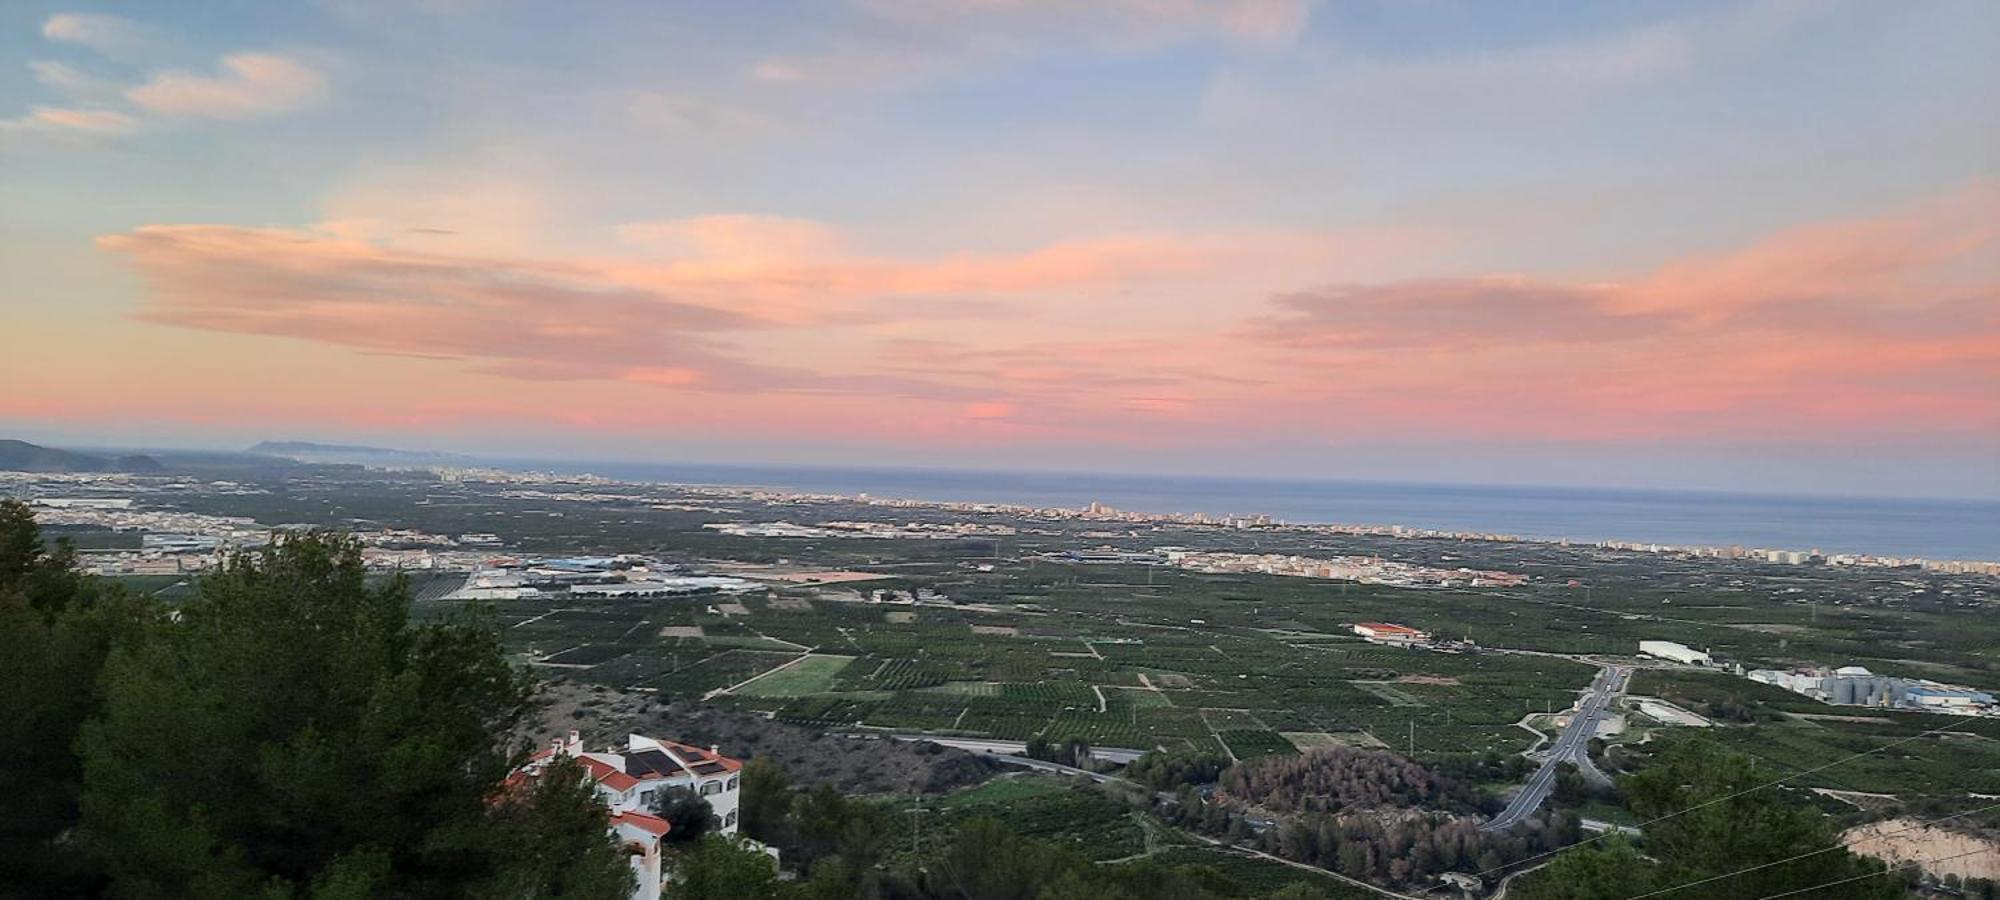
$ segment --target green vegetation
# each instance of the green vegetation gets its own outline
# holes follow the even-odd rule
[[[288,538],[200,580],[192,600],[168,611],[73,575],[64,549],[46,555],[25,507],[0,503],[0,619],[7,667],[0,719],[15,728],[4,776],[10,802],[5,845],[34,890],[52,895],[328,897],[550,895],[617,897],[629,891],[630,873],[606,831],[603,806],[579,777],[550,777],[524,789],[501,789],[514,761],[503,749],[505,736],[525,712],[530,683],[508,664],[493,632],[473,622],[410,624],[408,588],[400,581],[369,587],[355,542],[321,535]]]
[[[1775,790],[1753,790],[1768,778],[1754,769],[1750,759],[1703,740],[1689,740],[1665,754],[1650,768],[1620,780],[1632,810],[1644,822],[1645,857],[1617,840],[1569,851],[1520,886],[1525,900],[1581,900],[1585,898],[1629,896],[1668,886],[1726,876],[1700,885],[1699,896],[1718,898],[1758,898],[1805,886],[1827,884],[1812,896],[1831,898],[1890,898],[1904,895],[1901,878],[1889,874],[1866,877],[1873,868],[1840,848],[1832,823],[1812,808],[1796,804]]]
[[[1337,883],[1247,852],[1252,848],[1386,885],[1430,889],[1436,872],[1492,870],[1576,839],[1576,816],[1641,822],[1640,800],[1587,791],[1566,773],[1552,811],[1503,836],[1476,832],[1477,815],[1526,776],[1524,715],[1568,706],[1595,667],[1549,654],[1630,654],[1641,638],[1677,639],[1752,665],[1863,663],[1878,671],[1994,685],[2000,674],[2000,625],[1992,582],[1899,571],[1789,567],[1577,548],[1168,526],[1107,534],[1100,523],[980,516],[1021,530],[1003,540],[737,539],[705,529],[714,500],[641,485],[548,486],[530,500],[485,486],[382,473],[341,477],[261,475],[267,493],[167,494],[163,501],[191,511],[333,526],[383,522],[441,533],[497,531],[520,553],[642,553],[700,569],[734,561],[894,573],[860,586],[776,583],[725,614],[715,598],[504,600],[482,605],[491,652],[531,671],[667,703],[702,703],[823,730],[920,732],[1032,742],[1043,756],[1085,765],[1079,746],[1151,751],[1125,774],[1176,799],[1156,806],[1150,791],[1077,788],[1049,778],[1005,778],[968,793],[885,802],[762,787],[745,798],[745,829],[773,835],[803,879],[771,886],[739,847],[703,840],[681,850],[689,872],[708,864],[745,896],[962,896],[940,866],[964,833],[984,834],[1041,873],[1015,883],[971,859],[965,871],[1005,891],[1176,894],[1150,880],[1165,871],[1196,896],[1246,896],[1304,883],[1337,894]],[[106,720],[104,663],[192,623],[155,624],[162,609],[200,610],[214,588],[162,576],[125,579],[130,592],[69,575],[74,600],[0,604],[0,701],[23,711],[16,746],[45,748],[0,762],[0,787],[29,814],[0,820],[0,867],[18,863],[91,890],[104,879],[92,858],[81,817],[82,771],[59,772],[84,721]],[[1826,706],[1723,672],[1643,671],[1632,686],[1721,722],[1713,729],[1660,728],[1619,739],[1600,755],[1604,769],[1647,773],[1688,745],[1714,745],[1748,760],[1762,779],[1798,775],[1797,785],[1895,794],[1916,805],[1939,793],[2000,791],[2000,723],[1975,721],[1932,736],[1944,717]],[[1409,562],[1525,571],[1536,579],[1521,589],[1450,591],[1052,561],[1042,553],[1103,544],[1127,550],[1175,544],[1207,550],[1380,555]],[[1182,789],[1219,780],[1233,757],[1243,772],[1268,772],[1341,747],[1387,749],[1460,786],[1377,807],[1361,774],[1320,807],[1285,809]],[[729,519],[963,521],[941,510],[730,500]],[[1445,654],[1365,644],[1349,635],[1349,622],[1392,620],[1493,648]],[[411,630],[464,628],[467,604],[443,600],[450,578],[412,586]],[[1673,873],[1608,851],[1564,853],[1579,882]],[[867,590],[931,591],[951,599],[910,609],[866,603]],[[390,683],[411,664],[391,652],[360,669]],[[258,745],[312,746],[288,718]],[[372,699],[378,694],[335,676],[323,690]],[[1214,890],[1189,865],[1229,873],[1230,891]],[[377,575],[362,583],[366,596],[401,590]],[[339,803],[302,821],[346,823]],[[262,758],[234,757],[268,788]],[[173,664],[201,656],[176,637]],[[313,696],[316,686],[254,687]],[[558,878],[549,861],[522,878]],[[340,741],[359,726],[331,716]],[[809,761],[794,763],[807,778],[826,774]],[[1891,753],[1855,755],[1909,737]],[[1651,835],[1633,853],[1657,858]],[[754,759],[745,781],[771,773]],[[1421,786],[1407,771],[1390,785]],[[756,809],[758,793],[782,800]]]
[[[947,898],[1183,898],[1193,900],[1265,896],[1289,889],[1288,897],[1345,896],[1322,892],[1326,880],[1273,863],[1232,858],[1213,851],[1190,854],[1194,839],[1145,820],[1143,811],[1092,786],[1027,775],[1000,779],[949,795],[878,802],[843,797],[825,785],[799,791],[777,767],[754,760],[744,771],[743,827],[746,834],[781,848],[784,859],[803,873],[803,881],[791,886],[770,883],[768,862],[759,869],[745,852],[710,839],[682,861],[682,872],[701,871],[705,886],[694,897],[866,897]],[[1226,872],[1256,872],[1253,879],[1232,879]],[[1168,850],[1179,850],[1171,864],[1163,861]]]
[[[1222,754],[1198,751],[1165,752],[1155,751],[1147,753],[1127,766],[1122,775],[1155,790],[1164,791],[1176,789],[1183,785],[1213,784],[1230,764],[1230,760]]]
[[[151,613],[145,603],[111,585],[74,574],[72,549],[65,544],[46,550],[28,508],[18,502],[0,503],[0,738],[8,749],[0,758],[0,796],[6,797],[6,813],[0,816],[0,872],[15,873],[24,884],[43,885],[48,896],[87,892],[102,881],[79,843],[62,839],[79,821],[83,766],[71,747],[85,722],[102,708],[103,698],[97,676],[113,647],[130,641],[145,628]]]

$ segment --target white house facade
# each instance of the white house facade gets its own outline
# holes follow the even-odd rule
[[[516,775],[531,781],[551,762],[563,755],[579,761],[610,814],[611,828],[627,852],[638,883],[633,900],[658,900],[664,878],[661,843],[670,829],[669,823],[654,814],[656,802],[676,787],[689,790],[707,801],[717,821],[717,832],[734,836],[739,830],[742,762],[722,755],[716,746],[705,749],[630,733],[623,749],[586,751],[578,731],[569,731],[566,738],[555,740],[532,756]]]

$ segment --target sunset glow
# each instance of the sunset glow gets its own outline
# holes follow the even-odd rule
[[[0,17],[0,264],[7,343],[0,421],[9,436],[217,446],[306,437],[513,456],[887,463],[2000,496],[2000,62],[2000,8],[1990,4],[1639,4],[1556,17],[1469,3],[1421,23],[1396,4],[1340,6],[1297,0],[1071,3],[876,0],[778,7],[637,7],[345,1],[178,19],[170,6],[90,9],[12,3]]]

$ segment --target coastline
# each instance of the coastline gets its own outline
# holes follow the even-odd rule
[[[1989,559],[1751,544],[1719,544],[1607,538],[1585,539],[1506,531],[1375,523],[1289,521],[1266,513],[1163,512],[1126,510],[1095,502],[1080,506],[971,499],[944,499],[878,496],[872,491],[826,491],[771,484],[600,476],[590,472],[551,472],[489,467],[468,468],[427,466],[432,471],[462,475],[478,473],[502,476],[500,480],[527,479],[578,480],[610,484],[668,487],[711,496],[743,496],[782,502],[850,502],[873,506],[930,509],[960,513],[997,513],[1048,518],[1158,525],[1285,528],[1325,534],[1420,539],[1468,540],[1587,547],[1627,551],[1762,561],[1774,564],[1914,568],[1937,574],[2000,575],[2000,553]],[[1722,499],[1774,500],[1882,507],[1961,504],[1983,513],[1988,505],[2000,513],[2000,505],[1973,501],[1828,500],[1703,494],[1677,495],[1658,492],[1596,492],[1586,489],[1471,488],[1438,486],[1434,490],[1493,494],[1552,493],[1588,496],[1595,494],[1661,496],[1696,504]],[[1420,486],[1364,484],[1365,489],[1389,491],[1427,488]],[[982,473],[953,473],[950,478],[968,488]],[[1159,479],[1159,483],[1219,483],[1218,479]],[[1056,476],[1061,481],[1095,480],[1086,476]],[[1124,476],[1122,480],[1152,483],[1151,479]],[[732,471],[725,467],[702,467],[721,473]],[[816,470],[792,470],[809,476]]]

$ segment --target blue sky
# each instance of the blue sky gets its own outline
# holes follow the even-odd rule
[[[13,276],[0,298],[26,349],[6,364],[32,394],[0,403],[0,428],[40,437],[233,442],[294,435],[528,453],[1207,471],[1439,480],[1545,481],[1854,492],[2000,495],[2000,367],[1992,227],[2000,132],[2000,8],[1990,3],[1316,3],[1309,0],[914,0],[702,5],[330,0],[321,3],[11,4],[0,10],[0,261]]]

